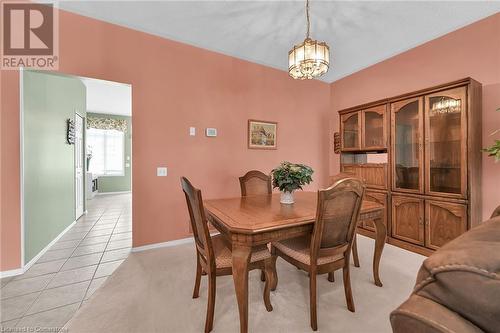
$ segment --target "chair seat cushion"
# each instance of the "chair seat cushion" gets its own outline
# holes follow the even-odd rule
[[[218,235],[211,238],[214,250],[215,258],[216,268],[225,268],[232,267],[232,254],[230,249],[224,244],[222,236]],[[261,246],[254,247],[252,253],[250,261],[252,263],[267,259],[271,257],[271,255],[266,245],[259,245]]]
[[[306,265],[310,265],[310,243],[311,239],[310,236],[304,236],[272,243],[273,246],[286,255]],[[322,256],[318,257],[317,262],[318,265],[326,264],[334,262],[343,259],[343,254],[334,254],[336,255]]]

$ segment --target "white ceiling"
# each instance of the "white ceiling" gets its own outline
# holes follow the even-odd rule
[[[131,86],[127,84],[89,78],[80,78],[86,87],[86,92],[87,112],[106,114],[116,115],[131,116],[132,102]]]
[[[287,53],[290,48],[304,39],[305,31],[304,1],[59,1],[59,7],[74,12],[207,49],[287,71]],[[331,82],[440,36],[500,11],[500,1],[400,1],[328,1],[310,0],[312,26],[311,38],[325,41],[330,45],[332,57],[330,70],[321,80]]]

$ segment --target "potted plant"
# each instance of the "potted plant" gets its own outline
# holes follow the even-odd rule
[[[280,166],[272,170],[273,184],[273,188],[278,188],[281,192],[281,197],[280,202],[284,204],[294,204],[293,191],[298,189],[302,190],[302,186],[310,183],[312,180],[313,169],[311,167],[301,164],[296,164],[285,161],[280,164]]]
[[[500,140],[496,139],[494,144],[490,147],[482,150],[488,153],[488,156],[490,156],[494,157],[496,162],[500,161]],[[492,133],[491,132],[491,136],[492,136],[500,132],[500,129],[498,129]],[[500,108],[499,108],[495,111],[499,112],[500,110]]]

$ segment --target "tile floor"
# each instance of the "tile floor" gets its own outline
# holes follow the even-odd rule
[[[125,259],[131,252],[132,240],[131,194],[120,194],[116,195],[100,195],[88,201],[87,213],[25,273],[18,276],[1,279],[0,292],[0,330],[7,328],[35,327],[54,328],[62,327],[92,295]],[[50,331],[56,332],[57,328]]]

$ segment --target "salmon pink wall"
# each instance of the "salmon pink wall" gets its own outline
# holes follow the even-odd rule
[[[328,134],[329,84],[318,81],[296,81],[289,78],[287,73],[89,18],[60,11],[60,73],[71,74],[132,84],[133,122],[133,247],[188,237],[188,216],[179,178],[186,175],[209,198],[240,195],[238,177],[252,168],[268,172],[284,159],[311,165],[315,169],[313,190],[325,184],[328,174]],[[1,271],[20,267],[19,136],[19,95],[18,72],[1,72],[2,95],[1,230]],[[247,122],[249,118],[278,122],[278,150],[247,150]],[[205,127],[218,128],[217,138],[207,138],[204,134]],[[157,166],[168,166],[168,177],[156,177]],[[188,135],[190,126],[197,127],[197,134],[194,138]]]
[[[487,135],[496,128],[500,128],[500,114],[495,111],[500,105],[500,14],[499,13],[412,49],[346,77],[331,84],[331,100],[333,116],[331,120],[331,131],[338,131],[339,125],[338,110],[392,96],[449,82],[470,76],[483,84],[483,146],[489,145],[493,142],[493,138]],[[485,154],[483,158],[483,219],[489,217],[495,207],[500,204],[500,163],[496,163]],[[333,174],[339,171],[339,155],[330,154],[330,173]]]
[[[0,112],[0,271],[11,269],[19,268],[21,263],[20,214],[20,183],[19,172],[20,164],[19,153],[20,149],[19,140],[19,75],[17,71],[0,71],[0,95],[1,93]]]

